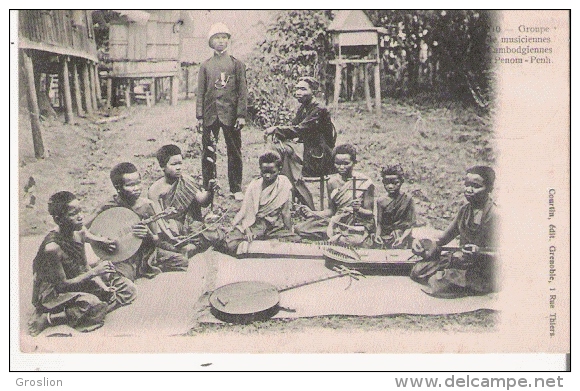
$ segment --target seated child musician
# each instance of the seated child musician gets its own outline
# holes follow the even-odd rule
[[[342,244],[369,248],[373,246],[371,235],[374,231],[375,226],[374,219],[374,185],[371,179],[361,172],[353,171],[356,161],[356,150],[354,146],[349,144],[344,144],[336,147],[333,152],[335,166],[338,173],[330,175],[327,184],[329,199],[329,207],[322,211],[313,211],[304,206],[308,220],[296,226],[295,230],[303,239],[312,240],[328,240]]]
[[[400,190],[404,180],[403,175],[403,170],[400,164],[384,167],[381,171],[382,179],[387,195],[379,198],[377,201],[377,227],[375,237],[375,241],[380,248],[395,249],[410,248],[412,241],[411,233],[416,220],[413,198]]]
[[[131,230],[135,236],[143,240],[139,250],[127,260],[115,264],[115,269],[124,276],[133,281],[141,276],[151,278],[164,271],[187,271],[188,261],[181,253],[168,250],[162,248],[163,243],[159,238],[159,229],[157,223],[153,222],[147,225],[140,223],[134,225]],[[88,229],[99,213],[114,207],[124,207],[133,211],[142,219],[146,219],[156,214],[152,201],[141,196],[142,188],[140,174],[132,163],[125,162],[116,165],[111,171],[110,176],[113,185],[117,192],[112,198],[99,207],[87,221]]]
[[[467,170],[465,180],[464,195],[468,202],[462,206],[453,221],[440,238],[435,241],[427,240],[414,240],[413,245],[414,252],[423,255],[423,260],[415,264],[410,276],[413,280],[430,286],[425,292],[440,297],[455,297],[467,295],[490,293],[495,290],[494,266],[495,260],[495,234],[497,219],[494,202],[490,196],[495,180],[495,171],[489,166],[475,166]],[[459,235],[460,251],[451,251],[441,256],[441,247],[447,244]]]
[[[229,254],[235,255],[237,248],[241,242],[246,241],[274,239],[283,239],[287,241],[300,241],[299,237],[291,232],[292,227],[291,216],[292,185],[286,176],[280,175],[281,163],[281,157],[276,151],[263,153],[259,158],[260,178],[254,179],[248,186],[240,209],[232,222],[233,228],[226,236],[225,240],[226,250]]]
[[[85,241],[100,241],[113,251],[115,242],[92,235],[83,228],[83,217],[78,199],[69,191],[62,191],[50,196],[48,209],[57,226],[47,234],[38,251],[33,263],[33,289],[32,302],[36,310],[28,324],[29,334],[36,336],[48,327],[66,324],[80,331],[91,331],[103,325],[105,314],[122,305],[130,304],[136,296],[136,288],[132,282],[115,271],[111,263],[102,260],[93,267],[88,265],[85,250]]]
[[[148,196],[152,201],[156,212],[160,212],[165,209],[171,207],[176,208],[177,214],[158,220],[161,239],[171,245],[175,245],[184,236],[203,229],[202,207],[209,205],[213,198],[216,185],[216,180],[209,180],[209,189],[205,190],[197,185],[192,176],[183,173],[183,158],[180,148],[175,145],[165,145],[157,151],[157,159],[160,166],[163,170],[164,176],[153,183],[149,189]],[[198,237],[192,238],[189,245],[192,251],[200,251],[208,248],[212,242],[223,238],[223,234],[219,237],[213,237],[222,231],[206,230]],[[169,249],[178,250],[174,247]]]

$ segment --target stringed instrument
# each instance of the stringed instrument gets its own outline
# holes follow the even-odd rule
[[[102,212],[95,218],[90,228],[90,232],[95,235],[114,240],[116,245],[115,250],[111,252],[102,243],[96,242],[91,243],[94,252],[100,258],[114,263],[118,263],[124,261],[134,255],[138,250],[142,243],[143,239],[136,237],[132,232],[132,227],[137,224],[148,224],[177,213],[176,209],[172,207],[168,208],[157,214],[148,218],[142,220],[134,211],[124,207],[113,207]]]
[[[319,278],[309,281],[294,284],[279,288],[269,283],[258,281],[245,281],[228,284],[218,288],[212,292],[209,298],[209,302],[212,308],[212,312],[215,317],[223,321],[230,323],[248,323],[259,320],[265,320],[270,318],[275,315],[280,309],[279,305],[280,301],[280,293],[293,289],[312,284],[336,278],[348,276],[356,280],[365,276],[357,271],[349,269],[343,266],[338,266],[332,269],[336,274]]]
[[[322,249],[325,265],[330,268],[338,266],[345,266],[354,270],[360,271],[366,274],[397,275],[408,275],[413,265],[420,259],[409,249],[393,249],[385,250],[363,249],[356,249],[347,247],[333,246],[327,246]]]

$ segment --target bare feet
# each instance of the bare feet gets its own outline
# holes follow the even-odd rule
[[[28,323],[28,330],[31,336],[36,336],[49,326],[48,317],[47,313],[41,313],[35,312],[32,316]]]

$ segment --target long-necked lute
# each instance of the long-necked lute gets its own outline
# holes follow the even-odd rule
[[[257,320],[265,320],[275,315],[279,311],[280,293],[292,289],[315,283],[345,276],[349,276],[357,281],[359,277],[365,277],[360,272],[349,269],[343,266],[337,266],[332,269],[335,273],[308,281],[301,282],[285,286],[280,288],[267,282],[257,281],[243,281],[225,285],[218,288],[212,292],[209,298],[209,302],[213,310],[213,314],[219,319],[227,322],[236,323],[248,323]]]

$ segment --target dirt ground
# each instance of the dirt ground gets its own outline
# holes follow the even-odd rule
[[[184,169],[200,177],[201,136],[195,130],[195,101],[182,99],[175,107],[163,101],[150,109],[143,105],[117,109],[106,114],[121,117],[118,121],[96,124],[96,120],[106,118],[103,113],[93,118],[78,119],[72,124],[63,124],[63,117],[43,121],[43,136],[47,157],[37,160],[34,156],[30,126],[25,109],[20,116],[19,143],[19,232],[22,237],[42,235],[54,225],[46,207],[49,195],[61,190],[69,190],[78,195],[87,214],[115,192],[109,179],[109,170],[121,161],[132,161],[141,171],[144,189],[163,174],[155,158],[155,151],[164,144],[175,143],[181,147],[185,154]],[[474,110],[457,106],[431,103],[427,105],[396,102],[386,99],[383,104],[383,112],[379,117],[368,113],[363,102],[345,103],[332,116],[339,134],[337,144],[351,142],[358,148],[358,169],[371,176],[377,185],[379,195],[384,194],[380,180],[380,166],[390,162],[399,161],[406,172],[404,190],[414,195],[420,224],[443,230],[463,202],[462,185],[465,168],[480,163],[494,163],[495,157],[489,116],[479,116]],[[394,316],[370,319],[335,317],[300,319],[286,322],[278,320],[257,326],[208,325],[192,330],[191,334],[243,330],[250,332],[255,329],[292,330],[308,327],[338,328],[363,326],[372,329],[384,327],[425,328],[454,331],[485,331],[494,324],[497,314],[488,310],[471,313],[443,316]],[[257,172],[257,157],[266,149],[261,130],[251,125],[243,129],[244,189]],[[223,191],[214,201],[217,206],[228,209],[234,202],[228,197],[226,147],[221,136],[218,146],[218,179]],[[239,206],[234,204],[224,222],[228,222]],[[24,191],[32,176],[35,187]]]

